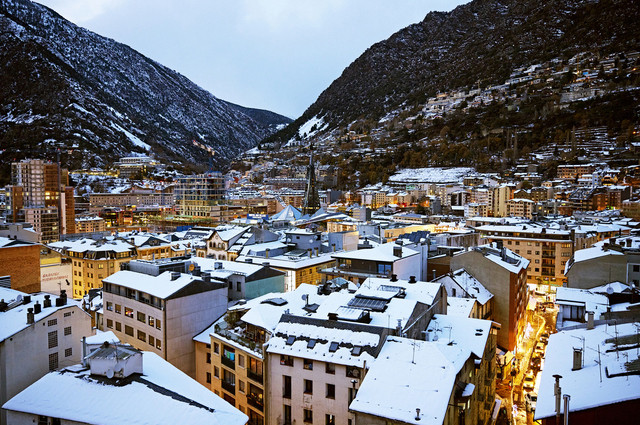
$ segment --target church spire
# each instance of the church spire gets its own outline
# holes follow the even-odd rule
[[[320,207],[320,203],[316,184],[315,175],[315,169],[313,157],[313,141],[311,141],[310,146],[310,151],[309,164],[307,170],[307,187],[306,189],[303,207],[303,214],[311,215],[317,211]]]

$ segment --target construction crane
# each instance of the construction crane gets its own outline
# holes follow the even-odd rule
[[[193,145],[197,147],[206,151],[209,156],[209,171],[212,172],[214,171],[213,163],[213,159],[215,155],[215,150],[211,147],[199,142],[195,140],[192,140]]]

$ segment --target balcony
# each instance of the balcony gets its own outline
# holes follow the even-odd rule
[[[260,384],[263,384],[263,375],[261,374],[259,374],[248,369],[247,370],[247,377],[252,380]]]
[[[223,380],[221,383],[223,389],[228,392],[235,395],[235,384]]]
[[[263,404],[263,400],[261,396],[257,394],[256,394],[251,393],[247,395],[247,403],[251,406],[257,409],[262,412],[264,408]]]
[[[231,369],[234,369],[235,371],[235,361],[228,358],[223,355],[222,357],[221,355],[221,360],[222,364],[226,366]]]

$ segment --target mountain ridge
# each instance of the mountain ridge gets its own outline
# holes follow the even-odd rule
[[[74,148],[74,152],[63,159],[68,166],[80,168],[103,167],[132,152],[149,153],[168,163],[194,170],[202,169],[208,161],[205,152],[190,142],[194,140],[215,149],[218,168],[223,168],[238,154],[254,146],[260,140],[291,120],[275,113],[241,106],[219,99],[178,73],[141,54],[128,46],[75,25],[45,6],[26,0],[1,0],[0,5],[0,42],[3,46],[0,58],[0,157],[3,163],[30,156],[46,157],[59,145]]]

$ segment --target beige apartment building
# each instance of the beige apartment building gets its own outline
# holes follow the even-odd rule
[[[497,345],[508,351],[513,351],[524,334],[526,322],[526,308],[528,303],[527,274],[528,260],[504,247],[499,243],[471,248],[468,250],[459,252],[453,255],[450,266],[452,271],[463,268],[483,285],[494,297],[493,305],[495,309],[492,315],[493,319],[501,325],[497,338]]]
[[[513,217],[517,217],[532,218],[535,207],[535,202],[529,199],[515,198],[507,201],[507,215]]]
[[[120,239],[95,241],[91,239],[82,239],[73,241],[61,241],[52,243],[48,246],[72,260],[73,280],[73,289],[72,298],[81,299],[89,290],[102,288],[102,280],[108,276],[120,270],[120,264],[136,258],[137,254],[136,247]]]
[[[191,377],[195,377],[195,354],[193,337],[207,328],[227,310],[227,284],[211,280],[211,275],[203,273],[199,276],[174,271],[180,268],[184,271],[187,266],[184,262],[174,262],[158,263],[135,261],[126,266],[130,270],[121,270],[105,279],[103,288],[104,322],[107,330],[113,331],[122,342],[128,343],[141,350],[154,352]]]

